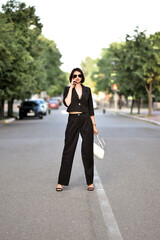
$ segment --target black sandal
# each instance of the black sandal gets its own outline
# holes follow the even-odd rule
[[[63,191],[63,188],[58,187],[57,186],[56,191],[59,192]]]
[[[94,191],[94,187],[88,187],[88,189],[86,190],[90,191]]]

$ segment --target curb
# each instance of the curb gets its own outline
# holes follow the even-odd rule
[[[11,123],[11,122],[15,121],[15,118],[9,118],[11,119],[6,119],[1,121],[2,123],[7,124]]]
[[[158,125],[159,126],[160,126],[160,122],[158,122],[154,120],[141,118],[141,117],[134,116],[123,113],[119,113],[118,111],[118,114],[124,116],[136,119],[147,122]]]

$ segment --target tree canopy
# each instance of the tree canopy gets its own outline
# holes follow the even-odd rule
[[[110,91],[114,82],[118,83],[119,93],[127,96],[132,96],[138,99],[145,98],[148,94],[148,102],[149,110],[148,115],[151,115],[151,108],[152,96],[153,92],[156,93],[159,91],[160,83],[160,31],[147,37],[145,31],[141,32],[136,28],[133,36],[126,35],[126,41],[121,43],[113,43],[106,49],[102,49],[102,57],[97,61],[98,71],[95,79],[97,89],[105,91]]]
[[[4,100],[9,100],[30,98],[31,94],[37,93],[37,90],[43,91],[47,91],[47,93],[53,95],[63,93],[63,88],[66,84],[66,75],[60,68],[61,64],[60,57],[61,59],[61,54],[57,48],[55,42],[52,40],[47,39],[41,35],[42,25],[38,16],[36,16],[35,7],[29,6],[27,7],[25,3],[14,0],[10,0],[4,5],[2,5],[2,12],[0,12],[0,117],[3,117],[3,106]]]

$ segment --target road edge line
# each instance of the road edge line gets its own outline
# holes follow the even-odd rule
[[[110,204],[107,196],[104,189],[100,178],[97,170],[95,166],[94,168],[94,179],[96,190],[96,191],[100,205],[100,206],[102,213],[105,225],[106,225],[107,231],[107,240],[123,240],[122,236],[115,218]]]

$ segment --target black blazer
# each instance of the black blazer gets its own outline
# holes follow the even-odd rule
[[[94,115],[93,102],[92,97],[91,90],[90,88],[83,85],[82,86],[82,95],[80,99],[75,89],[74,87],[72,91],[72,96],[71,103],[68,107],[65,101],[66,96],[67,98],[68,92],[70,87],[69,86],[65,87],[63,97],[63,102],[64,104],[67,108],[67,112],[84,112],[89,113],[90,116],[92,116]]]

